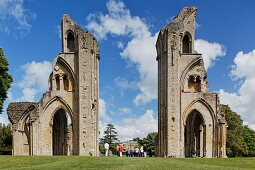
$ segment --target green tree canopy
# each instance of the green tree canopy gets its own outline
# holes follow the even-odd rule
[[[104,143],[106,143],[106,142],[110,144],[115,143],[118,141],[117,135],[118,136],[116,131],[114,130],[116,129],[113,124],[107,124],[106,130],[104,131],[104,135],[102,139],[100,140]]]
[[[245,143],[244,134],[245,128],[244,128],[242,119],[241,119],[240,115],[239,115],[231,110],[227,105],[222,105],[222,108],[225,113],[225,115],[227,123],[227,137],[226,146],[227,156],[230,157],[244,156],[248,154],[248,147],[246,141]]]
[[[7,92],[10,87],[10,85],[12,81],[12,77],[8,72],[9,68],[8,70],[8,65],[9,65],[8,61],[4,55],[3,53],[3,49],[1,47],[0,50],[0,114],[3,110],[3,105],[4,101],[7,97]]]
[[[137,138],[133,138],[133,141],[137,141],[139,146],[140,148],[140,146],[144,146],[146,145],[148,152],[153,153],[155,152],[155,139],[158,133],[157,132],[154,132],[150,133],[147,135],[148,136],[142,139],[138,137]]]
[[[5,125],[0,123],[0,149],[3,147],[11,147],[12,145],[12,137],[11,133],[10,126],[5,126]]]
[[[248,154],[245,156],[251,156],[249,157],[253,156],[254,158],[255,154],[255,131],[251,129],[247,126],[244,126],[244,131],[243,135],[246,145],[247,143],[248,150]]]

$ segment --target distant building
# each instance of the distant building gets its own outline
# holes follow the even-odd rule
[[[136,145],[138,145],[138,142],[137,141],[129,140],[131,141],[120,142],[119,145],[123,146],[124,150],[125,151],[130,150],[134,150]]]

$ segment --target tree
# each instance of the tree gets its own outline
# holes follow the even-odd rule
[[[142,146],[143,144],[144,146],[144,139],[139,138],[141,137],[139,137],[133,138],[133,141],[136,141],[138,143],[138,147]]]
[[[9,65],[8,61],[4,55],[3,52],[3,50],[4,49],[0,48],[0,113],[2,113],[3,109],[3,105],[4,101],[7,97],[7,92],[10,87],[10,85],[12,81],[13,80],[11,75],[8,72],[9,68],[8,70],[8,65]]]
[[[245,129],[243,125],[243,122],[238,114],[234,112],[226,105],[222,105],[222,108],[225,113],[225,115],[228,127],[227,128],[227,135],[226,148],[227,156],[229,157],[244,156],[248,154],[248,147],[243,136],[244,134]]]
[[[117,133],[115,130],[117,128],[113,127],[115,126],[111,124],[107,124],[106,130],[104,131],[104,135],[102,139],[101,140],[101,147],[102,145],[102,144],[107,143],[109,143],[110,147],[109,149],[111,150],[113,154],[116,154],[117,150],[117,143],[115,142],[118,142]],[[101,153],[103,153],[102,151]]]
[[[146,145],[148,152],[152,154],[155,152],[155,139],[158,133],[157,132],[154,132],[150,133],[147,135],[148,136],[142,139],[138,137],[134,138],[133,137],[133,141],[137,141],[138,143],[138,147],[143,146],[145,146]]]
[[[104,134],[105,134],[102,140],[103,143],[107,143],[106,142],[110,144],[114,143],[118,141],[117,134],[118,133],[114,130],[117,128],[113,127],[115,126],[111,124],[107,124],[106,131],[105,129]]]
[[[151,132],[153,133],[149,133],[145,139],[144,137],[144,144],[146,144],[147,148],[148,151],[150,155],[154,154],[155,152],[155,140],[158,133],[156,132]]]
[[[252,157],[253,156],[254,158],[255,154],[255,131],[251,129],[246,125],[245,127],[244,125],[244,131],[243,135],[246,145],[247,143],[248,150],[248,154],[246,156]]]
[[[4,126],[6,125],[0,123],[0,154],[11,154],[12,146],[12,139],[11,130],[9,124],[8,126]]]

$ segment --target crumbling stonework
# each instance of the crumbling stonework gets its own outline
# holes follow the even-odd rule
[[[99,77],[98,72],[99,50],[96,38],[89,32],[82,29],[73,21],[72,21],[68,15],[64,15],[62,22],[62,51],[56,57],[53,62],[53,70],[49,77],[49,91],[45,93],[39,103],[24,102],[22,103],[10,103],[7,112],[12,125],[13,143],[13,155],[74,155],[95,156],[99,156],[98,133],[98,95]]]
[[[170,157],[190,157],[192,152],[195,152],[198,157],[226,157],[226,124],[224,114],[221,113],[220,108],[219,98],[217,94],[208,92],[207,74],[204,65],[203,59],[201,54],[197,53],[194,49],[195,29],[194,30],[196,11],[198,10],[194,7],[185,7],[168,25],[162,28],[158,36],[156,46],[157,50],[158,72],[158,133],[156,154],[159,156]]]

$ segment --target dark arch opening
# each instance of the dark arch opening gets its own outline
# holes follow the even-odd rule
[[[191,75],[188,80],[188,87],[189,91],[194,92],[201,92],[201,80],[200,76],[197,76],[196,78],[192,75]]]
[[[206,140],[206,128],[204,124],[204,120],[201,114],[201,113],[196,110],[193,110],[189,115],[187,118],[185,126],[184,136],[185,140],[184,142],[185,152],[185,157],[203,157],[205,156]]]
[[[64,90],[68,91],[69,89],[69,80],[67,76],[68,75],[64,75],[63,78]]]
[[[184,38],[183,36],[182,45],[182,52],[185,53],[191,53],[191,39],[189,35],[187,34],[185,34]]]
[[[55,80],[56,78],[56,90],[60,90],[60,79],[59,75],[56,75]]]
[[[69,32],[67,35],[67,46],[68,52],[74,52],[74,37],[73,33]]]
[[[52,146],[53,151],[53,155],[67,155],[68,150],[68,146],[67,142],[68,136],[67,118],[64,108],[63,110],[62,108],[55,112],[53,120],[52,140],[53,148]]]

